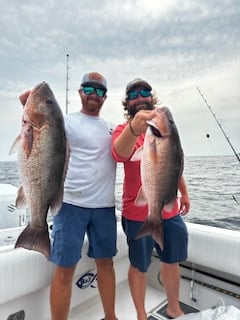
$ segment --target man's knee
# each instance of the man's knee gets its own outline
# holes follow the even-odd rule
[[[55,273],[54,280],[59,282],[63,284],[64,285],[66,285],[72,282],[74,272],[75,268],[75,266],[70,268],[68,268],[57,266],[56,269]]]
[[[101,269],[112,269],[113,267],[113,259],[111,258],[98,258],[100,259],[95,259],[96,265],[98,270]]]

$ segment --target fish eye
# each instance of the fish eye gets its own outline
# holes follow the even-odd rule
[[[46,102],[48,104],[52,104],[53,103],[51,99],[47,99]]]

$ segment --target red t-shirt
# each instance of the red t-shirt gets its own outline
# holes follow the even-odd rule
[[[123,123],[125,124],[118,125],[113,133],[112,138],[112,155],[115,161],[124,163],[124,174],[122,205],[122,215],[126,218],[130,220],[140,221],[144,221],[148,214],[148,205],[140,207],[133,204],[137,196],[139,190],[141,186],[140,167],[140,161],[132,161],[130,160],[135,151],[143,145],[145,134],[141,134],[138,138],[134,147],[132,155],[128,158],[124,158],[118,155],[114,147],[114,142],[117,137],[121,134],[125,127],[126,127],[127,123]],[[174,208],[169,212],[164,211],[163,209],[162,216],[165,220],[166,219],[178,214],[179,210],[179,205],[177,199]]]

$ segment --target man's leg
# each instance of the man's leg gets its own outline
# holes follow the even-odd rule
[[[146,282],[146,273],[142,272],[141,272],[136,268],[132,266],[130,266],[128,276],[129,284],[131,293],[136,310],[137,314],[137,319],[140,320],[147,320],[147,315],[145,309],[145,302]]]
[[[51,312],[52,320],[67,320],[71,299],[72,283],[75,267],[67,268],[56,266],[55,274],[52,281],[50,293],[50,298]]]
[[[179,300],[180,278],[180,268],[178,263],[171,264],[163,263],[162,262],[161,269],[161,281],[166,291],[168,302],[168,306],[166,311],[168,315],[175,318],[184,315],[184,314],[180,307]]]
[[[98,288],[100,295],[105,315],[105,320],[117,320],[115,313],[115,298],[116,294],[115,273],[112,258],[103,258],[99,259],[95,259],[97,268],[97,274]]]

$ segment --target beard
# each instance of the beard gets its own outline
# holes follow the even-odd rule
[[[143,103],[138,103],[131,105],[131,107],[128,106],[128,115],[133,118],[138,111],[143,110],[152,110],[154,109],[154,105],[150,102],[145,102]]]

